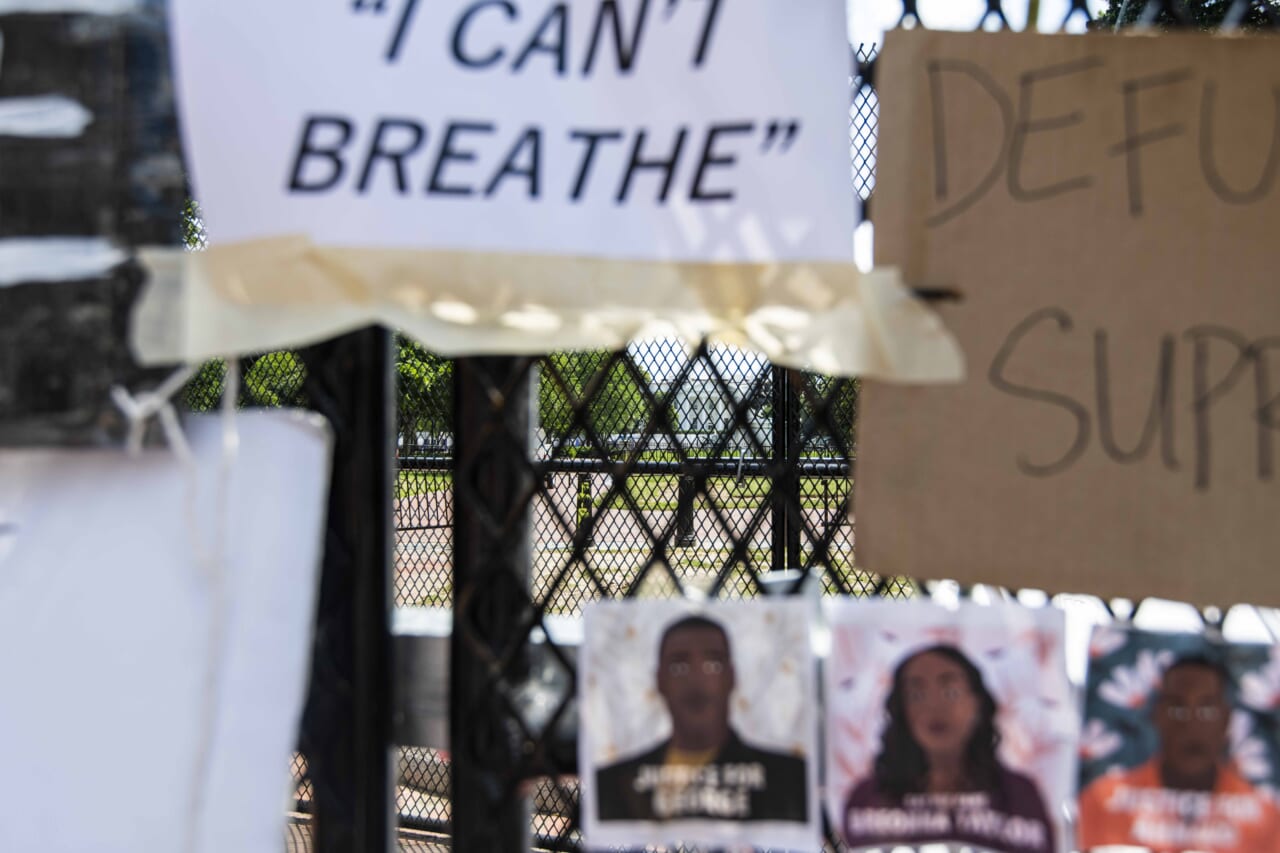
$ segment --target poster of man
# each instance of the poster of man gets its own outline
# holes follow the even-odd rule
[[[592,846],[692,843],[811,849],[820,847],[816,778],[816,683],[810,631],[814,602],[797,599],[696,603],[678,600],[596,602],[587,608],[579,674],[580,744],[584,838]]]
[[[1095,628],[1091,641],[1081,759],[1079,837],[1082,848],[1127,844],[1157,851],[1195,850],[1210,853],[1271,853],[1280,850],[1280,810],[1277,806],[1277,786],[1280,782],[1280,746],[1277,742],[1277,711],[1280,707],[1280,654],[1275,646],[1230,643],[1200,634],[1159,633],[1107,626]]]
[[[1064,621],[1061,611],[1001,604],[947,607],[927,601],[849,601],[837,602],[831,609],[831,653],[826,671],[827,723],[827,804],[832,824],[852,849],[891,849],[901,845],[953,844],[1008,853],[1058,853],[1069,848],[1062,810],[1072,790],[1079,719],[1067,675],[1063,651]]]

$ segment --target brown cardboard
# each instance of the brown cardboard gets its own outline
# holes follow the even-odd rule
[[[911,387],[863,384],[855,506],[859,566],[874,572],[1126,597],[1160,596],[1203,604],[1280,603],[1280,41],[1263,37],[964,34],[915,31],[889,33],[879,65],[880,107],[879,178],[873,207],[877,265],[900,265],[910,285],[955,288],[964,300],[941,311],[965,351],[969,377],[956,386]]]

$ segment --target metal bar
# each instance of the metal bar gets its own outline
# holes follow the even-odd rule
[[[517,683],[527,675],[527,635],[519,628],[527,619],[531,559],[528,516],[519,503],[533,485],[533,473],[526,461],[530,436],[529,395],[530,380],[527,360],[505,357],[480,357],[457,360],[454,373],[455,417],[454,615],[450,654],[450,735],[452,767],[453,848],[457,850],[514,853],[530,849],[530,803],[519,778],[524,745],[499,695],[502,679]],[[513,660],[509,650],[520,647]]]
[[[592,524],[594,498],[592,492],[592,478],[589,472],[578,472],[576,480],[575,507],[575,531],[580,535],[585,535],[584,545],[591,545],[593,540],[591,531],[581,534],[582,529]]]
[[[682,474],[678,482],[677,522],[676,547],[692,547],[697,545],[694,522],[696,494],[696,481],[694,477]]]
[[[784,375],[786,387],[785,412],[787,441],[785,455],[779,458],[785,463],[784,473],[787,508],[787,519],[785,549],[786,569],[796,569],[801,567],[801,541],[802,525],[796,521],[796,511],[802,507],[798,463],[802,443],[800,401],[792,380],[798,376],[795,371],[787,370]]]
[[[301,355],[307,367],[306,389],[314,409],[327,417],[334,431],[334,459],[310,688],[300,741],[314,791],[315,853],[370,853],[390,850],[394,837],[394,815],[392,743],[391,645],[392,461],[394,407],[391,337],[385,329],[366,329],[305,350]]]
[[[737,478],[740,474],[744,476],[771,476],[778,464],[776,460],[753,457],[737,458],[692,458],[685,462],[666,460],[639,460],[623,463],[587,458],[558,458],[538,462],[539,470],[550,473],[594,472],[611,474],[616,477],[639,475],[678,475]],[[844,478],[849,477],[850,465],[847,459],[801,459],[795,463],[798,476]],[[401,470],[427,470],[450,471],[453,466],[453,457],[402,457],[398,460]]]
[[[773,500],[771,527],[771,571],[782,571],[800,566],[800,531],[798,525],[792,524],[787,502],[798,499],[799,473],[792,465],[793,456],[798,457],[800,436],[799,407],[790,378],[790,370],[775,365],[772,369],[773,392],[772,396],[773,458],[768,468],[774,479],[772,492]]]

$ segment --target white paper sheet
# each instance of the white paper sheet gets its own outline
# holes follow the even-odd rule
[[[327,247],[438,249],[677,261],[848,261],[856,199],[848,175],[848,57],[843,0],[760,3],[546,0],[476,3],[471,0],[397,0],[316,4],[310,0],[220,0],[175,0],[171,17],[185,144],[212,245],[299,234]]]
[[[146,853],[150,851],[276,853],[281,847],[290,781],[289,764],[305,689],[329,470],[330,442],[326,425],[311,415],[257,412],[238,417],[239,445],[225,481],[220,475],[222,428],[214,418],[194,419],[187,430],[198,463],[195,477],[166,449],[147,451],[136,459],[115,451],[0,451],[0,795],[0,849],[61,853]],[[211,649],[217,613],[208,562],[197,558],[214,543],[223,481],[226,505],[224,642]]]

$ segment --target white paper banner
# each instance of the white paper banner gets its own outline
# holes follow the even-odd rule
[[[54,853],[159,851],[273,853],[282,845],[286,804],[291,801],[289,762],[304,698],[328,482],[330,441],[323,421],[296,413],[262,412],[239,416],[239,444],[229,466],[224,465],[221,427],[215,418],[198,419],[187,434],[196,460],[189,468],[168,450],[147,451],[135,459],[120,451],[6,451],[0,454],[0,678],[5,688],[0,714],[0,849]],[[210,559],[219,546],[225,559]]]
[[[493,251],[668,261],[848,261],[855,204],[848,169],[849,57],[842,0],[727,3],[722,0],[479,0],[280,0],[265,5],[257,0],[178,0],[172,8],[186,143],[210,236],[216,244],[301,233],[323,246]]]
[[[849,56],[842,0],[764,0],[747,3],[701,0],[286,0],[265,4],[252,0],[174,0],[171,12],[186,149],[211,246],[185,278],[215,312],[202,320],[240,326],[249,305],[258,349],[377,319],[414,333],[445,354],[547,351],[563,347],[618,346],[639,335],[715,336],[745,344],[799,366],[917,380],[957,379],[959,354],[936,326],[913,322],[866,346],[947,345],[944,362],[898,374],[879,353],[870,361],[837,341],[886,324],[865,301],[852,257],[855,199],[849,173]],[[144,357],[197,357],[228,349],[182,341],[163,351],[140,344]],[[287,318],[281,308],[303,308],[303,321]]]

